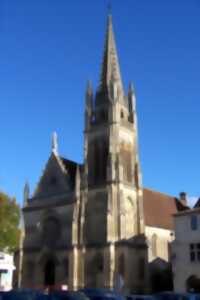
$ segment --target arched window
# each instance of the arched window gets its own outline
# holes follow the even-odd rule
[[[151,243],[152,249],[152,254],[155,258],[157,255],[157,235],[155,234],[153,234]]]
[[[120,114],[121,118],[122,120],[124,117],[124,113],[122,109]]]
[[[130,149],[126,149],[123,145],[120,151],[120,155],[123,167],[123,180],[128,183],[132,183],[133,179],[132,169],[132,153]]]
[[[100,142],[99,140],[94,142],[93,150],[94,148],[93,159],[95,159],[90,162],[94,164],[92,166],[94,170],[93,172],[94,176],[93,181],[95,184],[98,183],[100,183],[106,179],[107,163],[108,152],[108,148],[106,144],[106,141]]]

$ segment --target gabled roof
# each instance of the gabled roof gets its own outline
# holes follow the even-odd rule
[[[174,229],[173,218],[173,214],[188,209],[188,207],[184,206],[177,198],[155,191],[145,188],[143,190],[143,197],[144,215],[144,219],[145,225],[153,227],[163,228],[164,229],[172,230]]]

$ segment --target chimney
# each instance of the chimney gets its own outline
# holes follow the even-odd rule
[[[187,193],[185,192],[180,192],[179,197],[180,202],[185,206],[187,206]]]

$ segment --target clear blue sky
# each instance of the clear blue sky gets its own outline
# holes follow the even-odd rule
[[[21,203],[24,181],[29,180],[32,192],[41,175],[50,154],[51,146],[51,134],[55,129],[58,133],[60,153],[67,158],[82,162],[83,150],[83,120],[85,88],[87,79],[91,79],[95,88],[98,84],[105,32],[107,9],[107,1],[101,0],[0,0],[0,131],[1,135],[0,160],[0,188],[11,195],[16,196]],[[138,114],[140,154],[144,186],[174,195],[184,190],[191,196],[200,196],[200,119],[200,0],[111,0],[114,27],[123,81],[127,90],[129,80],[133,80],[137,96],[137,110]]]

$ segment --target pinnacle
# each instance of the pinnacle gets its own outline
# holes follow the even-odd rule
[[[134,94],[135,91],[134,86],[132,80],[129,84],[129,93]]]
[[[92,84],[91,80],[88,80],[87,83],[87,90],[86,88],[87,92],[88,93],[90,93],[88,94],[92,93]]]

